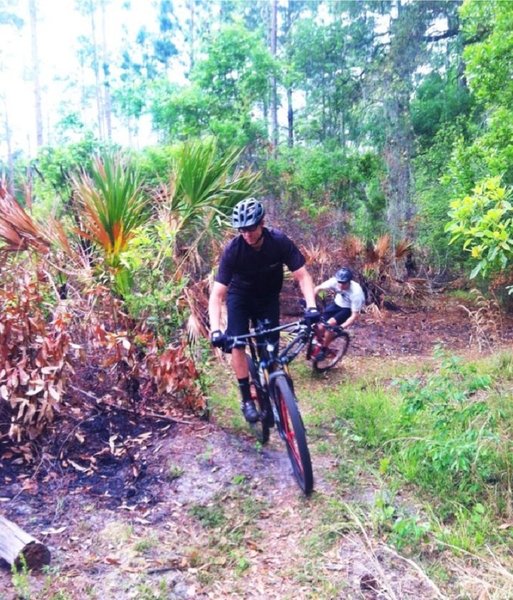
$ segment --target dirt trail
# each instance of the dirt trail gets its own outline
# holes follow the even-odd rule
[[[331,504],[346,500],[338,496],[331,477],[337,465],[330,454],[312,450],[317,489],[310,499],[305,499],[293,479],[286,451],[275,434],[267,447],[260,451],[251,436],[223,429],[215,423],[184,418],[174,423],[134,418],[129,412],[106,414],[96,412],[40,455],[30,472],[4,447],[0,446],[0,512],[48,544],[53,556],[50,574],[30,575],[31,598],[97,599],[281,599],[426,599],[442,597],[418,567],[366,535],[365,528],[348,528],[345,516],[331,519]],[[428,354],[439,341],[454,349],[468,348],[473,333],[457,302],[445,303],[443,313],[434,310],[384,314],[380,321],[365,316],[356,327],[347,369],[356,369],[360,356],[395,359]],[[0,567],[0,600],[14,600],[17,596],[8,570]],[[360,481],[352,493],[371,506],[375,492],[371,482]],[[513,324],[508,320],[503,336],[507,342],[513,340]],[[340,540],[322,550],[322,537]],[[59,461],[59,451],[66,444],[68,462]],[[87,460],[94,453],[94,466]]]
[[[400,598],[435,598],[429,587],[407,563],[389,554],[375,542],[357,533],[347,534],[336,552],[332,551],[320,561],[322,572],[312,572],[314,562],[303,542],[327,526],[319,512],[334,492],[328,480],[333,461],[327,455],[314,455],[316,491],[312,499],[305,499],[294,481],[284,447],[276,439],[260,453],[251,438],[227,432],[210,423],[190,425],[179,424],[147,445],[146,491],[133,504],[126,498],[116,505],[108,495],[93,496],[84,488],[69,489],[63,481],[49,492],[42,489],[36,494],[22,492],[2,505],[7,516],[45,540],[52,552],[54,576],[30,576],[32,589],[48,599],[54,589],[66,590],[69,599],[93,598],[119,600],[133,598],[242,598],[252,599],[323,598],[388,598],[372,591],[374,585],[384,594],[386,584],[393,590],[402,590]],[[190,512],[194,507],[224,506],[227,513],[241,510],[240,502],[254,506],[244,509],[252,514],[247,533],[243,532],[239,542],[248,565],[240,572],[225,568],[220,550],[231,552],[238,550],[234,541],[221,542],[210,538],[231,535],[232,531],[207,531]],[[315,580],[320,577],[345,590],[341,596],[316,595]],[[0,598],[12,600],[16,598],[6,569],[0,571]],[[169,469],[180,472],[180,476],[169,482]],[[203,577],[202,571],[215,573],[215,578]],[[157,595],[164,581],[167,594]],[[45,580],[50,580],[49,589],[45,590]],[[151,588],[154,594],[145,596]]]

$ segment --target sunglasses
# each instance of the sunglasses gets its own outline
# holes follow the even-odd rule
[[[239,227],[238,229],[239,233],[253,232],[257,229],[260,224],[261,223],[257,223],[255,224],[250,226],[244,227]]]

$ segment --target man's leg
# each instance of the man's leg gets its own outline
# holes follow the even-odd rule
[[[323,346],[322,350],[324,350],[328,348],[331,342],[337,334],[332,330],[330,329],[326,329],[324,333],[323,342],[322,346]],[[337,320],[334,318],[330,318],[327,322],[328,325],[333,326],[337,325]]]
[[[326,308],[323,312],[323,321],[328,325],[334,326],[337,325],[337,316],[341,309],[340,307],[333,303],[326,307]],[[334,332],[324,326],[324,324],[320,324],[321,331],[322,335],[322,349],[326,349],[329,345],[335,336]]]
[[[237,379],[241,400],[241,408],[245,419],[249,422],[257,422],[259,415],[251,395],[249,379],[249,373],[245,349],[245,345],[241,345],[232,348],[231,352],[232,356],[232,367]],[[228,323],[227,330],[227,334],[231,336],[243,335],[248,333],[249,329],[249,310],[248,301],[243,298],[229,294],[227,300]]]
[[[245,419],[249,422],[256,422],[260,418],[254,402],[251,396],[251,391],[249,379],[249,372],[246,355],[245,348],[232,348],[232,366],[237,378],[241,400],[241,408]]]
[[[249,378],[249,371],[246,356],[245,347],[232,348],[232,367],[237,378],[238,379]]]
[[[340,325],[348,319],[351,314],[351,309],[338,307],[337,305],[333,304],[328,307],[328,308],[324,313],[325,319],[327,324],[333,326]],[[328,347],[336,336],[336,332],[326,328],[323,338],[322,347],[315,360],[321,361],[325,359]]]

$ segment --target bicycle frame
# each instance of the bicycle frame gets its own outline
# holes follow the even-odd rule
[[[285,443],[296,480],[305,494],[309,494],[313,489],[313,474],[310,455],[308,448],[305,429],[297,403],[292,380],[288,370],[288,365],[312,339],[312,328],[304,322],[299,321],[267,330],[264,323],[248,334],[231,338],[234,344],[243,340],[248,342],[251,358],[247,357],[251,380],[257,391],[257,398],[260,410],[260,418],[258,422],[250,425],[257,434],[257,438],[264,444],[268,439],[270,427],[276,424],[280,436]],[[290,329],[295,335],[282,351],[278,351],[278,345],[267,338],[271,333]]]
[[[293,383],[290,376],[288,366],[301,352],[307,344],[309,344],[314,334],[312,328],[303,321],[297,321],[268,329],[262,324],[258,326],[248,334],[232,338],[235,345],[236,341],[247,341],[251,356],[254,362],[259,368],[259,372],[263,374],[267,392],[271,391],[273,382],[278,374],[284,373],[292,387]],[[279,352],[278,345],[268,339],[269,334],[287,330],[292,331],[296,336]]]

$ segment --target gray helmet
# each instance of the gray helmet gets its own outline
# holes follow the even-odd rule
[[[353,273],[352,273],[351,269],[347,268],[348,267],[343,267],[336,272],[335,277],[338,283],[345,283],[351,281],[353,277]]]
[[[251,197],[239,202],[233,209],[231,223],[233,228],[249,227],[258,224],[263,218],[265,214],[265,210],[261,202],[252,197]]]

